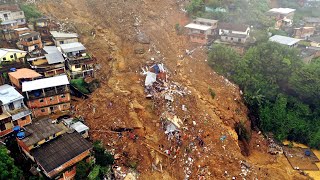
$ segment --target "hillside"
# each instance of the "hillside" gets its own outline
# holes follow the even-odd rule
[[[62,0],[52,1],[46,0],[37,5],[44,14],[65,24],[66,28],[75,31],[81,35],[81,40],[92,54],[98,59],[100,69],[97,73],[97,77],[101,82],[101,86],[89,99],[75,103],[78,114],[84,116],[91,129],[91,137],[96,140],[102,140],[105,146],[120,158],[116,161],[120,167],[129,166],[135,168],[139,174],[140,179],[184,179],[188,174],[192,180],[203,176],[207,179],[231,179],[232,177],[253,179],[254,177],[264,179],[307,179],[292,168],[283,155],[273,156],[267,153],[267,141],[258,132],[253,132],[249,147],[250,156],[242,156],[241,149],[244,155],[247,151],[239,140],[233,126],[238,122],[244,122],[249,130],[250,124],[247,115],[248,111],[241,98],[239,88],[214,72],[206,63],[206,51],[202,48],[198,47],[191,56],[186,55],[186,49],[191,50],[198,46],[189,43],[186,35],[177,35],[175,28],[176,24],[184,25],[190,20],[181,9],[185,1],[161,0],[138,0],[134,1],[122,0]],[[152,62],[151,58],[158,62],[162,62],[169,70],[169,79],[186,87],[191,94],[175,98],[175,108],[180,118],[184,117],[183,144],[175,159],[167,156],[158,147],[163,145],[164,149],[170,149],[171,144],[161,127],[160,116],[164,109],[161,104],[145,98],[145,94],[143,85],[145,77],[141,75],[141,68]],[[126,134],[121,138],[112,130],[120,128],[135,128],[138,135],[137,142],[127,138]],[[139,43],[136,36],[142,32],[151,42]],[[152,163],[157,167],[162,167],[163,173],[152,169]],[[209,92],[209,87],[213,89],[216,95],[213,100]],[[198,141],[199,137],[204,143],[203,148]],[[187,111],[180,110],[182,105],[186,107]],[[137,50],[144,54],[136,54]]]

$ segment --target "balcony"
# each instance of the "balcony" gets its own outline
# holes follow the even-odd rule
[[[59,86],[61,87],[52,88],[48,88],[43,90],[41,89],[30,92],[28,92],[29,101],[30,100],[31,100],[47,97],[51,97],[56,95],[65,94],[70,92],[70,88],[67,86]]]
[[[67,63],[71,65],[80,64],[92,64],[96,62],[96,59],[87,54],[86,56],[76,56],[68,57],[67,62],[69,62]]]
[[[22,107],[22,108],[14,110],[15,111],[9,111],[10,115],[11,113],[12,120],[17,120],[22,118],[26,116],[31,114],[31,111],[25,107]]]
[[[7,112],[2,112],[4,113],[0,114],[0,120],[3,120],[11,117],[11,115]]]

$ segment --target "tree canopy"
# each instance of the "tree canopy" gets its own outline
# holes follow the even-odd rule
[[[8,151],[4,146],[0,145],[0,178],[1,180],[16,179],[18,180],[22,178],[23,173],[22,172],[18,167],[14,165],[14,160],[8,155]]]

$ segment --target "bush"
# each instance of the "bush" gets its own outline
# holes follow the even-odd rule
[[[114,162],[114,158],[112,154],[106,151],[101,142],[102,141],[97,141],[93,144],[94,148],[93,146],[94,154],[94,156],[96,160],[96,164],[101,165],[99,166],[105,167],[113,164]]]
[[[209,92],[213,100],[215,98],[216,94],[213,89],[209,87]]]
[[[83,78],[80,78],[76,79],[72,79],[70,83],[72,83],[70,84],[81,92],[81,93],[86,94],[90,94],[90,91],[88,89],[88,85],[84,80]]]
[[[82,161],[78,163],[76,167],[76,174],[75,179],[79,180],[86,179],[88,176],[88,174],[90,170],[90,164],[84,161]]]
[[[43,15],[36,9],[38,8],[34,7],[36,6],[23,4],[19,7],[21,7],[22,11],[24,11],[25,16],[27,19],[28,20],[39,18]]]

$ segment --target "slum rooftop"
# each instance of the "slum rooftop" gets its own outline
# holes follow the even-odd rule
[[[20,7],[16,4],[4,4],[0,5],[0,11],[13,11],[11,12],[21,11]]]
[[[0,57],[4,56],[5,55],[9,52],[24,53],[26,53],[26,51],[24,51],[16,49],[11,49],[1,48],[0,51]]]
[[[87,49],[83,46],[83,44],[79,42],[73,42],[75,43],[61,44],[60,46],[63,52],[66,53],[78,51],[82,51]]]
[[[244,32],[247,30],[249,26],[242,24],[225,23],[219,23],[218,27],[220,28],[218,29],[230,30]]]
[[[219,21],[217,20],[203,18],[199,18],[199,17],[194,20],[196,21],[210,23],[216,23]]]
[[[60,52],[56,46],[44,46],[43,50],[48,54],[45,54],[46,60],[47,58],[48,64],[50,64],[60,63],[64,62],[64,59],[61,52]]]
[[[78,34],[74,33],[69,33],[54,31],[50,31],[51,35],[55,38],[78,38]]]
[[[15,101],[23,99],[23,97],[19,92],[15,90],[15,88],[7,84],[0,86],[0,100],[3,105],[11,103]]]
[[[8,73],[9,75],[10,76],[16,79],[27,79],[41,77],[42,75],[31,69],[25,68],[21,68],[23,69],[18,69],[14,72],[10,72]]]
[[[57,76],[46,78],[36,80],[25,82],[22,83],[22,92],[32,91],[35,90],[42,89],[59,86],[66,85],[70,84],[69,83],[69,81],[66,75],[59,75],[61,76]]]
[[[39,32],[31,31],[33,32],[28,32],[24,34],[21,35],[20,38],[29,38],[37,36],[41,35],[40,34]]]
[[[269,10],[268,13],[272,13],[285,14],[283,15],[291,13],[297,10],[290,8],[273,8]]]
[[[26,136],[23,140],[22,138],[22,140],[26,146],[30,146],[35,144],[59,132],[63,132],[64,128],[63,130],[62,125],[58,124],[53,124],[51,119],[41,119],[29,125],[25,126]]]
[[[301,40],[299,39],[293,38],[285,36],[277,35],[275,35],[271,37],[270,36],[269,41],[276,42],[281,44],[290,46],[295,44]]]
[[[58,137],[54,140],[47,143],[46,143],[39,148],[38,148],[31,150],[31,154],[35,159],[38,164],[47,172],[50,172],[76,157],[86,151],[92,149],[92,144],[82,137],[79,133],[75,132],[70,134],[66,133]]]
[[[201,30],[205,31],[211,29],[211,26],[198,24],[192,23],[189,24],[185,26],[187,28]]]

